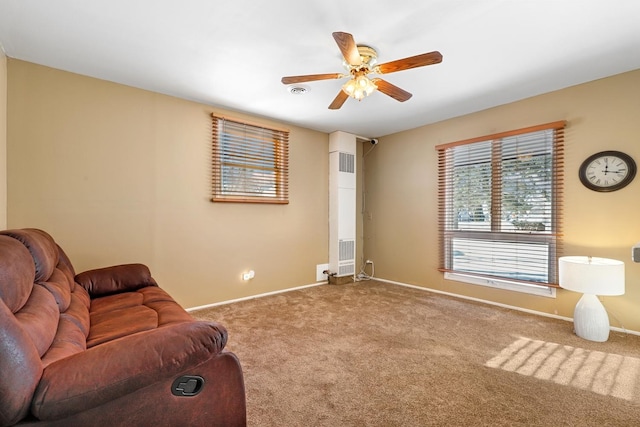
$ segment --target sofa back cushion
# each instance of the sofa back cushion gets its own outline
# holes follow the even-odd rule
[[[28,313],[34,305],[30,302],[33,298],[42,301],[43,307],[55,308],[55,302],[52,297],[47,300],[47,292],[34,292],[35,267],[31,255],[25,246],[13,238],[0,235],[0,371],[3,377],[0,381],[0,426],[13,425],[26,415],[30,405],[32,396],[43,372],[39,351],[33,337],[38,337],[39,347],[48,347],[46,341],[52,339],[57,327],[57,319],[47,327],[43,337],[39,337],[43,331],[35,327],[29,318],[32,314]],[[26,308],[25,315],[15,316]]]
[[[0,382],[0,426],[11,425],[26,416],[35,390],[45,367],[60,359],[85,350],[90,323],[89,312],[90,300],[87,291],[74,283],[75,272],[68,258],[52,237],[42,230],[32,229],[0,231],[0,371],[2,375]]]
[[[58,246],[50,235],[41,230],[35,229],[19,229],[15,230],[7,230],[0,232],[0,234],[9,236],[19,241],[28,249],[32,256],[36,271],[35,282],[39,282],[47,280],[51,275],[58,262]]]

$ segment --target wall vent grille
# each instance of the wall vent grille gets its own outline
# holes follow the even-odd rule
[[[339,172],[351,173],[355,173],[355,156],[354,154],[339,152]]]
[[[355,271],[355,264],[351,263],[351,264],[340,265],[339,268],[338,276],[354,275]]]
[[[339,261],[347,261],[355,259],[355,240],[339,240]]]

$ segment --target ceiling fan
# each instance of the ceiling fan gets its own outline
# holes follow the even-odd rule
[[[356,44],[352,35],[344,32],[333,32],[333,36],[344,58],[344,65],[349,74],[339,73],[318,74],[283,77],[281,81],[284,85],[320,80],[350,78],[343,86],[341,90],[330,105],[328,109],[339,109],[349,97],[360,100],[377,90],[401,102],[411,99],[412,94],[380,78],[369,78],[368,74],[387,74],[408,69],[440,63],[443,56],[437,51],[427,53],[376,65],[377,53],[375,49],[369,46]]]

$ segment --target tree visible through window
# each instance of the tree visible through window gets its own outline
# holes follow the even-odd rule
[[[439,234],[441,246],[440,270],[485,278],[549,286],[556,283],[556,262],[559,245],[560,207],[562,182],[563,142],[564,121],[438,146],[439,166]]]
[[[288,203],[288,131],[273,129],[237,121],[213,115],[213,202]]]

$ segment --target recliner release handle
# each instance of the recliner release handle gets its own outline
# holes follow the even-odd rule
[[[202,389],[204,384],[204,380],[202,377],[193,375],[187,375],[177,378],[173,383],[171,389],[172,394],[176,396],[184,396],[189,397],[197,395]]]

